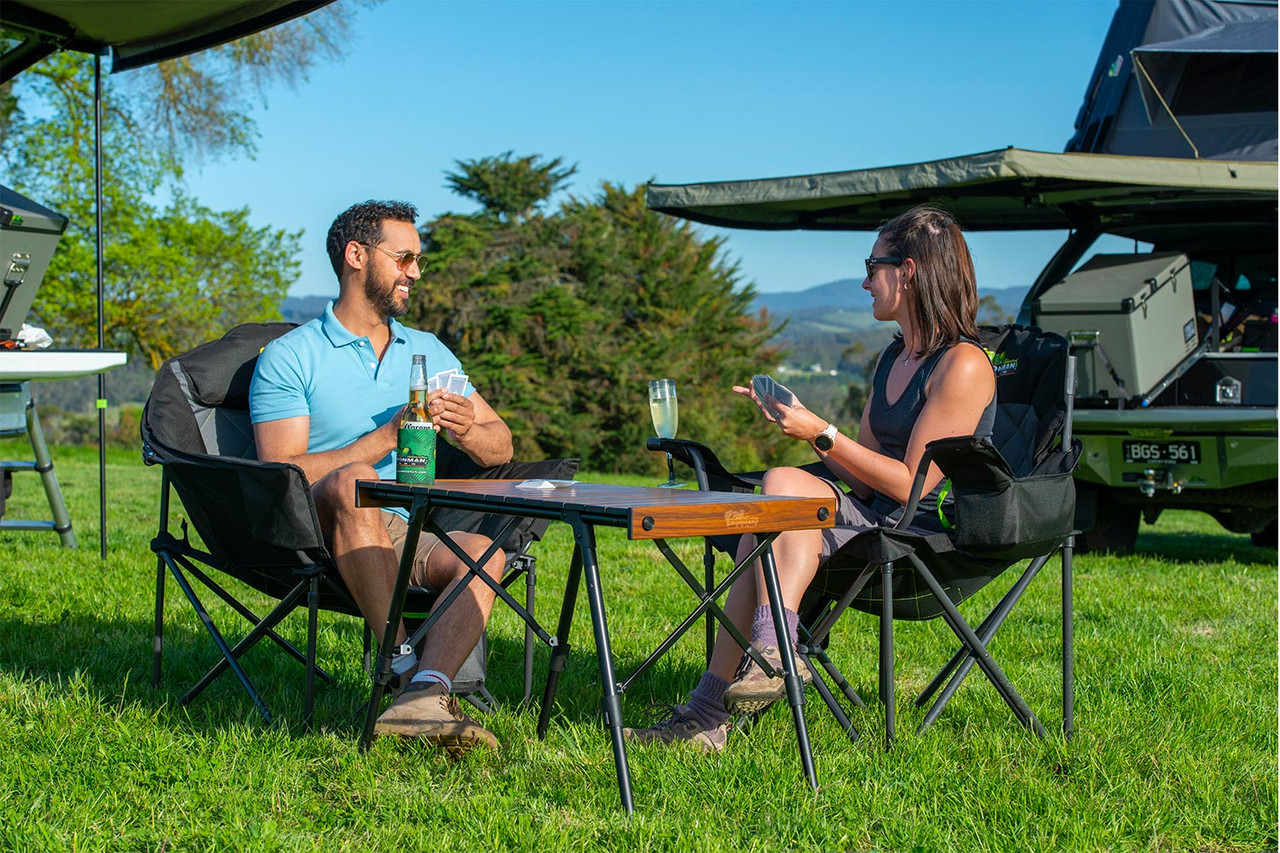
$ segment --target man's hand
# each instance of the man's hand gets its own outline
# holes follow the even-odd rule
[[[437,390],[428,395],[428,410],[434,424],[439,428],[448,430],[451,435],[460,440],[470,431],[476,420],[476,409],[469,398],[442,390]]]

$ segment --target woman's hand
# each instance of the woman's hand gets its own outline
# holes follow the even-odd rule
[[[777,424],[785,435],[808,442],[812,441],[827,425],[827,421],[809,410],[797,399],[794,406],[788,406],[773,398],[769,398],[767,407],[750,387],[734,385],[731,389],[736,393],[749,397],[756,404],[767,420]],[[772,416],[770,407],[777,412],[777,417]]]

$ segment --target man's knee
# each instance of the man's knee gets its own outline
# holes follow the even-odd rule
[[[375,469],[366,463],[359,462],[346,465],[330,472],[313,485],[312,492],[318,507],[323,506],[332,511],[339,512],[355,508],[355,483],[360,480],[379,479]]]

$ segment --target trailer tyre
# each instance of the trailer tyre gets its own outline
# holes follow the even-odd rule
[[[1085,530],[1076,540],[1076,549],[1078,553],[1108,552],[1118,555],[1130,554],[1134,549],[1140,521],[1141,512],[1139,507],[1117,502],[1106,489],[1099,489],[1095,491],[1096,505],[1093,528]]]
[[[1255,532],[1251,534],[1251,540],[1253,544],[1258,546],[1276,548],[1277,546],[1277,520],[1272,520],[1264,529]]]

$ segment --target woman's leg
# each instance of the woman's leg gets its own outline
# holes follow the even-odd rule
[[[821,555],[822,541],[821,530],[789,530],[775,538],[772,547],[785,609],[797,612],[801,598],[816,574]],[[726,602],[725,611],[731,622],[750,638],[752,625],[758,608],[769,606],[762,568],[758,559],[734,584]],[[763,483],[763,494],[802,497],[827,497],[832,495],[833,489],[829,482],[797,468],[777,468],[767,471]],[[709,671],[720,678],[731,679],[741,662],[742,650],[723,627],[717,637]],[[743,536],[734,560],[742,561],[756,545],[755,536]]]

